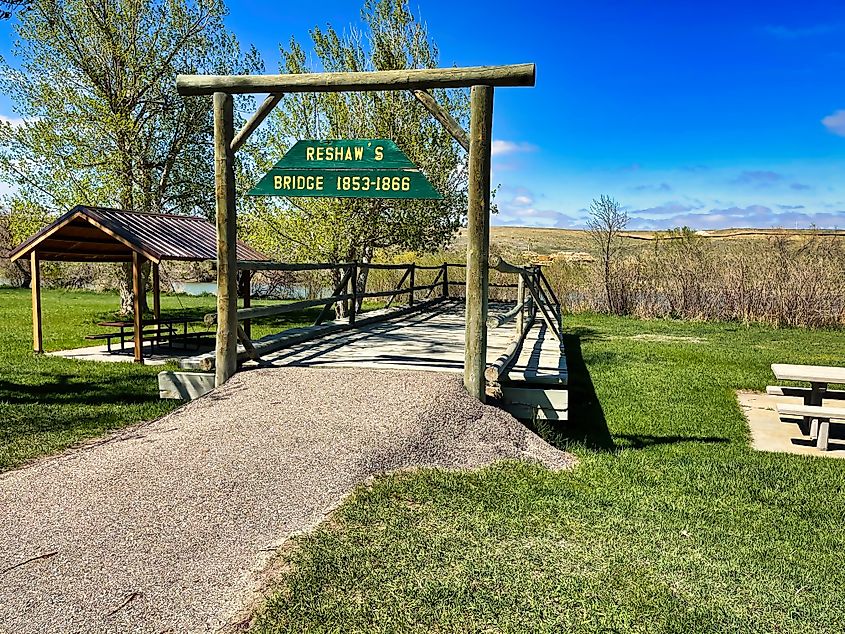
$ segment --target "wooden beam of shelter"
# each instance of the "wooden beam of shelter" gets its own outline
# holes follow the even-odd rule
[[[268,96],[239,132],[234,137],[230,146],[233,153],[238,151],[243,144],[247,141],[249,137],[260,125],[273,109],[279,102],[284,95],[281,93],[276,93]]]
[[[43,353],[42,317],[41,294],[41,278],[40,255],[37,251],[33,250],[30,255],[31,271],[32,311],[33,341],[33,350],[37,353]]]
[[[469,151],[469,139],[467,133],[453,117],[449,114],[447,110],[440,106],[434,98],[427,90],[413,90],[414,96],[446,129],[455,140],[467,151]]]
[[[133,251],[132,258],[133,303],[134,363],[143,363],[143,347],[142,296],[141,294],[145,292],[142,267],[143,259],[139,253]]]
[[[533,86],[535,82],[535,64],[528,63],[515,65],[399,70],[364,72],[312,73],[277,75],[178,75],[176,80],[177,90],[180,95],[208,95],[218,92],[233,94],[260,93],[327,92],[408,90],[439,88],[464,88],[474,86]]]

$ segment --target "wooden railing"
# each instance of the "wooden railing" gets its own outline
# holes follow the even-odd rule
[[[356,325],[360,306],[365,299],[388,298],[385,308],[390,308],[398,298],[404,298],[406,303],[404,312],[424,308],[449,296],[448,264],[426,266],[414,264],[391,264],[352,262],[342,263],[306,263],[300,264],[263,261],[238,261],[238,269],[245,281],[241,288],[245,306],[237,310],[238,328],[238,339],[244,347],[247,357],[257,360],[260,355],[250,339],[250,328],[252,320],[285,314],[319,306],[323,306],[313,325],[319,326],[328,319],[333,307],[340,302],[344,303],[349,328]],[[341,271],[340,279],[329,296],[325,297],[295,301],[277,305],[254,307],[250,306],[249,276],[255,271],[283,271],[290,272],[313,271],[337,271]],[[366,282],[370,275],[360,276],[363,270],[391,270],[402,271],[401,277],[394,289],[383,291],[366,291]],[[428,284],[418,284],[418,271],[437,271],[434,281]],[[217,322],[217,312],[204,315],[205,322],[209,327]],[[396,315],[395,311],[380,318],[386,319]],[[370,317],[368,323],[380,320]],[[323,332],[315,331],[314,336],[320,336]],[[358,287],[363,279],[363,288]]]
[[[517,275],[517,284],[504,286],[516,286],[517,290],[516,305],[505,314],[488,317],[487,324],[488,328],[499,328],[514,319],[514,332],[510,342],[500,356],[491,364],[486,367],[484,375],[488,384],[497,384],[517,359],[526,336],[533,326],[535,320],[539,314],[547,326],[547,332],[560,343],[562,334],[562,325],[560,304],[541,268],[537,266],[519,267],[505,261],[496,255],[490,259],[489,267],[502,273]]]
[[[450,287],[457,286],[463,288],[465,284],[464,273],[450,275],[450,269],[466,269],[464,263],[445,263],[438,265],[364,263],[358,262],[336,263],[306,263],[300,264],[259,261],[238,261],[238,269],[242,276],[240,292],[244,299],[244,307],[237,310],[238,338],[245,351],[238,356],[239,363],[248,359],[258,360],[262,354],[273,350],[272,344],[257,343],[258,350],[249,337],[251,320],[270,317],[322,306],[311,328],[307,328],[285,339],[286,344],[300,343],[362,324],[385,320],[414,310],[423,309],[452,296]],[[515,283],[490,284],[495,289],[516,289],[516,305],[506,313],[488,317],[487,328],[500,328],[514,320],[514,335],[506,349],[484,372],[487,382],[494,383],[514,364],[524,340],[538,316],[545,322],[549,334],[560,342],[561,336],[561,317],[560,304],[540,266],[515,266],[494,255],[489,262],[490,269],[516,277]],[[328,296],[268,306],[251,307],[250,278],[255,271],[316,272],[339,272],[339,280]],[[367,284],[372,270],[399,271],[399,281],[389,290],[367,290]],[[364,299],[387,298],[386,309],[403,300],[406,306],[388,312],[382,311],[362,317],[358,313]],[[346,323],[336,321],[332,324],[326,324],[334,306],[343,301],[346,308]],[[437,273],[429,284],[419,284],[421,271]],[[208,326],[216,324],[217,312],[204,315]],[[202,370],[213,364],[212,355],[207,355]],[[367,275],[359,275],[366,270]]]

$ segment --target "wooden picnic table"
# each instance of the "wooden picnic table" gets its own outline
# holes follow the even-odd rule
[[[153,326],[157,327],[151,342],[152,346],[160,342],[163,337],[170,338],[177,333],[177,325],[182,324],[182,337],[187,341],[188,333],[188,326],[191,321],[197,321],[186,317],[162,317],[164,318],[142,320],[142,327]],[[120,338],[120,352],[124,350],[127,335],[134,335],[134,321],[116,320],[110,321],[98,322],[98,326],[113,328],[119,328],[119,332],[111,336],[105,335],[91,337],[94,338],[107,338],[107,350],[111,353],[111,337]]]

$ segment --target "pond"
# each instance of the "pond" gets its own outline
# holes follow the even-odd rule
[[[216,295],[217,290],[217,286],[216,282],[184,282],[174,281],[172,284],[172,291],[179,293],[184,293],[188,295],[195,296],[206,294]],[[307,286],[303,285],[296,285],[283,289],[277,289],[277,292],[284,290],[284,299],[305,299],[309,297],[309,290]],[[253,295],[261,295],[262,291],[266,291],[267,287],[262,288],[261,284],[253,284]],[[325,288],[321,294],[324,298],[331,294],[331,289]]]

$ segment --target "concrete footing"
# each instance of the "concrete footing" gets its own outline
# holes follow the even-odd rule
[[[158,381],[160,398],[167,399],[193,400],[213,390],[215,386],[215,377],[214,373],[162,371],[158,375]]]
[[[568,390],[563,387],[528,387],[502,386],[502,408],[512,414],[515,418],[526,421],[545,420],[564,421],[568,420]]]

